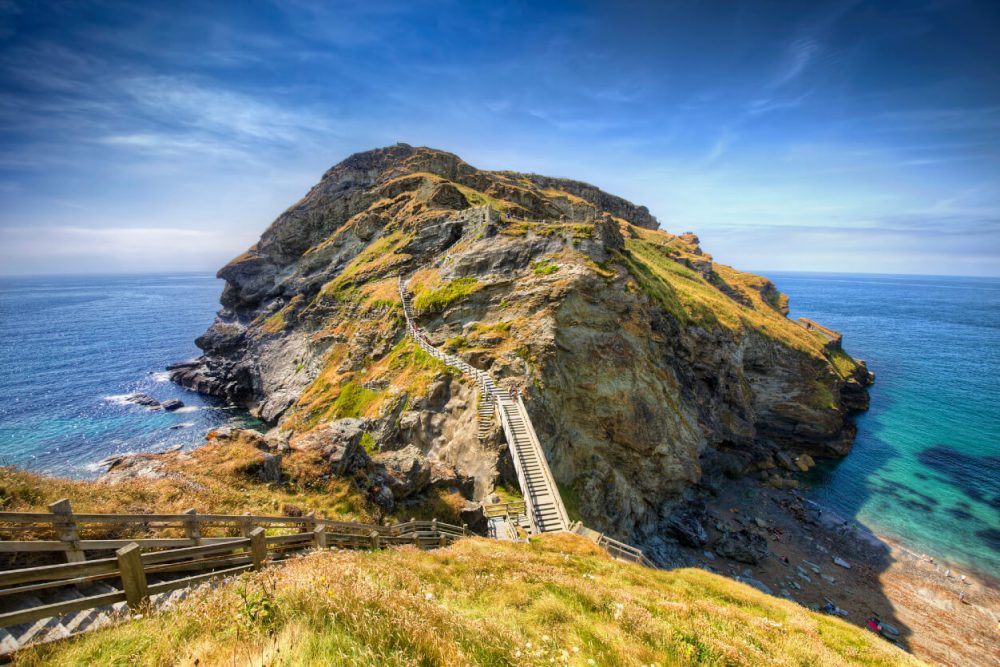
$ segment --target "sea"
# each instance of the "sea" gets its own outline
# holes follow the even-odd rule
[[[764,272],[791,298],[791,317],[806,316],[844,333],[844,349],[867,362],[877,379],[871,390],[871,410],[858,416],[858,437],[848,457],[820,463],[807,480],[807,496],[919,553],[927,553],[1000,580],[1000,279]],[[210,274],[0,278],[0,462],[41,472],[78,478],[95,477],[101,470],[100,461],[114,454],[197,446],[208,430],[227,424],[263,427],[248,415],[169,383],[164,369],[169,363],[198,355],[193,341],[212,322],[222,285]],[[177,412],[152,411],[128,402],[125,397],[139,391],[160,400],[179,398],[186,406]]]
[[[65,477],[86,478],[98,475],[105,457],[134,452],[161,451],[174,447],[189,447],[203,442],[206,431],[228,424],[256,427],[261,424],[244,413],[170,383],[164,368],[170,363],[194,357],[199,353],[193,341],[213,322],[223,283],[210,274],[0,277],[0,463]],[[128,402],[129,394],[146,393],[158,400],[179,399],[186,405],[175,412],[152,410]]]
[[[870,410],[857,416],[858,434],[851,452],[842,460],[821,462],[809,477],[807,496],[917,553],[931,555],[1000,580],[1000,278],[812,274],[765,272],[790,299],[791,317],[807,317],[842,332],[845,351],[865,362],[877,378],[870,390]]]

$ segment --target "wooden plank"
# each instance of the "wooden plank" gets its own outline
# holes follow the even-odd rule
[[[295,533],[295,534],[271,536],[266,536],[266,543],[269,545],[282,545],[312,542],[313,538],[312,533]]]
[[[141,556],[141,550],[138,544],[133,543],[116,551],[121,579],[129,608],[133,611],[139,610],[149,596],[146,577]]]
[[[53,523],[57,520],[51,513],[31,512],[0,512],[0,522],[9,523],[45,523],[49,524]]]
[[[64,498],[50,504],[48,508],[51,513],[57,517],[57,521],[53,524],[58,533],[60,540],[67,544],[68,548],[64,550],[67,561],[71,563],[81,562],[85,560],[85,555],[79,544],[79,536],[69,499]]]
[[[200,526],[199,524],[196,510],[192,508],[185,511],[184,514],[188,517],[185,523],[185,529],[187,537],[196,545],[201,545],[201,539]]]
[[[66,551],[69,546],[60,541],[0,541],[0,553],[36,552],[55,551]]]
[[[202,570],[211,568],[228,567],[238,565],[252,565],[252,558],[248,555],[244,554],[225,557],[216,557],[186,561],[175,563],[160,564],[146,567],[147,575],[174,572],[180,572]]]
[[[87,597],[62,603],[50,604],[10,613],[0,614],[0,627],[10,627],[39,619],[59,616],[74,612],[112,604],[126,600],[126,592],[117,592]]]
[[[0,590],[0,596],[7,596],[18,595],[30,592],[62,587],[71,585],[78,586],[87,584],[104,579],[117,578],[119,573],[116,563],[113,572],[88,576],[54,580],[14,587]]]
[[[189,547],[157,552],[144,553],[141,558],[145,564],[149,565],[187,558],[227,553],[236,549],[248,548],[251,542],[249,538],[229,538],[228,540],[207,545]]]
[[[182,588],[186,588],[202,582],[210,580],[215,578],[229,576],[251,570],[253,565],[242,565],[217,571],[188,577],[181,579],[155,584],[148,587],[149,594],[154,595]]]
[[[317,549],[325,550],[327,547],[327,541],[326,526],[318,525],[313,529],[314,544]]]
[[[267,557],[267,547],[266,540],[263,528],[257,527],[252,530],[250,534],[250,547],[253,570],[259,570],[263,567]]]
[[[42,581],[65,579],[104,574],[117,571],[117,558],[108,558],[80,563],[70,563],[18,569],[0,573],[0,586],[7,587],[18,584]]]

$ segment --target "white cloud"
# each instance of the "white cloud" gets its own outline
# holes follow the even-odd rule
[[[5,273],[35,273],[43,266],[54,272],[204,270],[208,267],[217,267],[234,255],[234,239],[222,233],[182,228],[152,227],[89,228],[69,226],[15,226],[0,228],[0,265]]]

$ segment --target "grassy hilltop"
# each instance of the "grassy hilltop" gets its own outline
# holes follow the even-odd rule
[[[658,571],[613,561],[582,537],[550,534],[526,546],[472,538],[435,552],[419,552],[410,546],[378,553],[338,552],[311,555],[195,596],[175,609],[67,642],[34,649],[19,660],[22,665],[168,664],[341,665],[637,665],[641,664],[814,665],[915,665],[919,662],[876,637],[835,618],[814,613],[731,580],[699,570]]]

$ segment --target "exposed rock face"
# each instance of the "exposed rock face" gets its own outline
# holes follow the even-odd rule
[[[292,448],[303,451],[314,451],[319,453],[328,466],[331,473],[338,475],[348,475],[369,465],[369,458],[360,442],[365,433],[361,427],[362,423],[355,419],[342,419],[306,433],[291,442]]]
[[[709,489],[727,478],[775,468],[778,454],[817,456],[839,456],[849,449],[855,430],[848,413],[867,406],[868,370],[830,342],[836,332],[789,321],[787,300],[769,280],[714,263],[694,235],[662,232],[648,210],[583,183],[529,174],[480,171],[448,153],[401,144],[352,156],[328,171],[302,200],[283,213],[250,249],[218,272],[226,281],[217,321],[196,341],[204,356],[170,367],[175,382],[249,408],[290,436],[292,448],[318,448],[338,475],[370,465],[361,438],[377,451],[393,496],[404,497],[428,486],[435,466],[454,471],[453,480],[474,479],[473,496],[488,495],[507,459],[502,441],[477,438],[477,390],[406,341],[395,276],[408,275],[420,324],[433,342],[492,372],[503,386],[512,381],[527,390],[526,402],[557,481],[577,497],[584,519],[599,530],[654,546],[664,562],[673,558],[677,541],[701,545],[705,530],[675,514],[687,490],[696,484]]]
[[[418,448],[412,445],[397,451],[382,453],[375,458],[375,463],[384,473],[383,478],[386,485],[392,491],[394,499],[402,499],[425,490],[431,481],[431,463]]]

